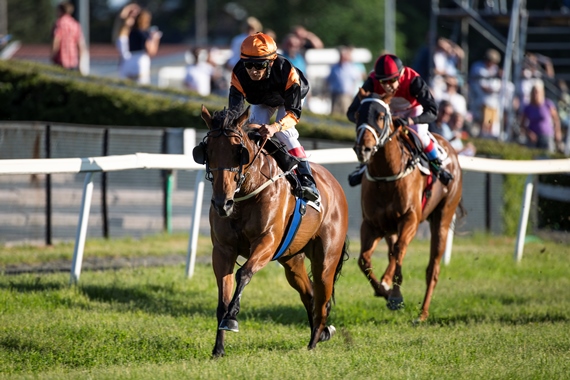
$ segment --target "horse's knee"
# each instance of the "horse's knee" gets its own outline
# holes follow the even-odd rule
[[[362,272],[367,275],[371,270],[370,260],[369,260],[362,256],[360,256],[358,260],[358,264]]]

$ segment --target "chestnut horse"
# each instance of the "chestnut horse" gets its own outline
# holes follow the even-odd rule
[[[336,330],[326,324],[334,294],[334,286],[347,255],[348,206],[343,189],[330,172],[320,165],[311,163],[312,171],[321,195],[320,212],[307,203],[300,225],[289,246],[283,251],[288,229],[297,204],[289,183],[273,158],[253,140],[247,134],[256,127],[247,125],[249,108],[242,114],[226,109],[210,114],[203,105],[202,116],[209,129],[203,143],[197,147],[203,150],[207,174],[213,185],[213,192],[209,216],[213,246],[212,261],[218,287],[217,333],[212,355],[218,357],[225,355],[224,340],[226,331],[238,331],[237,317],[243,292],[253,275],[275,259],[283,266],[287,281],[299,294],[308,316],[311,333],[308,349],[314,349],[318,342],[328,340]],[[238,256],[246,258],[246,262],[236,271],[235,278],[236,287],[233,296],[234,281],[233,272]],[[305,268],[305,256],[311,261],[312,282]]]
[[[462,173],[455,150],[451,146],[444,138],[438,135],[434,136],[447,155],[443,162],[443,167],[453,175],[454,179],[446,186],[431,176],[422,174],[418,165],[418,160],[408,147],[411,141],[409,135],[412,131],[396,128],[392,122],[389,106],[389,98],[382,99],[361,89],[359,93],[361,104],[357,113],[357,136],[354,149],[360,162],[366,164],[366,171],[362,181],[361,197],[362,221],[360,232],[361,248],[359,259],[359,266],[374,289],[375,295],[386,299],[388,308],[396,310],[404,306],[401,290],[402,280],[402,265],[408,246],[416,234],[420,223],[428,219],[430,225],[431,239],[429,263],[426,272],[426,290],[418,321],[424,321],[428,318],[430,302],[438,280],[441,259],[446,247],[447,237],[451,222],[459,205],[462,216],[464,211],[460,202],[462,194]],[[385,237],[388,248],[388,265],[379,281],[372,270],[371,259],[377,243]],[[430,190],[424,194],[424,188],[431,186]]]

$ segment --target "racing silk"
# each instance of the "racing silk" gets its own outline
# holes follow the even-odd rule
[[[292,65],[290,61],[283,57],[278,55],[269,69],[269,77],[258,81],[252,80],[246,70],[241,59],[233,68],[230,86],[229,103],[229,108],[234,109],[243,110],[245,101],[254,105],[265,105],[271,107],[276,107],[283,106],[286,112],[284,117],[279,121],[283,127],[282,131],[294,127],[298,122],[301,116],[302,106],[302,100],[307,94],[309,90],[309,84],[303,73],[298,69]]]
[[[403,73],[399,79],[399,86],[394,96],[390,102],[390,109],[393,115],[403,115],[410,116],[415,124],[426,124],[435,121],[437,116],[437,104],[427,84],[415,70],[405,66]],[[381,85],[372,72],[361,87],[366,91],[373,92],[382,95],[386,93]],[[355,113],[360,105],[360,100],[357,94],[347,112],[347,116],[350,121],[356,122]],[[419,108],[420,105],[423,110],[419,115],[414,115],[413,111]]]

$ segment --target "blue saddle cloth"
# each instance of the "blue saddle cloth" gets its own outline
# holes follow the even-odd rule
[[[307,202],[301,198],[297,198],[295,207],[292,218],[287,230],[285,238],[282,241],[277,252],[273,257],[272,260],[276,260],[283,255],[284,252],[288,249],[294,238],[298,230],[302,220],[302,217],[306,214]]]

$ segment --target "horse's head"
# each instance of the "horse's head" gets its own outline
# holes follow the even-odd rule
[[[211,181],[213,185],[212,206],[221,217],[227,217],[232,213],[234,204],[234,194],[239,191],[245,179],[243,167],[250,163],[250,153],[248,148],[249,141],[242,128],[249,118],[249,108],[240,113],[225,108],[221,111],[215,111],[212,117],[206,108],[202,105],[202,118],[208,126],[209,130],[204,139],[194,150],[193,154],[196,162],[206,164],[206,178]]]
[[[353,148],[360,163],[367,163],[375,152],[380,148],[384,146],[391,136],[390,131],[392,127],[392,119],[390,111],[389,104],[391,97],[386,95],[382,96],[377,94],[368,92],[360,88],[358,95],[360,99],[360,105],[356,113],[356,140]]]

